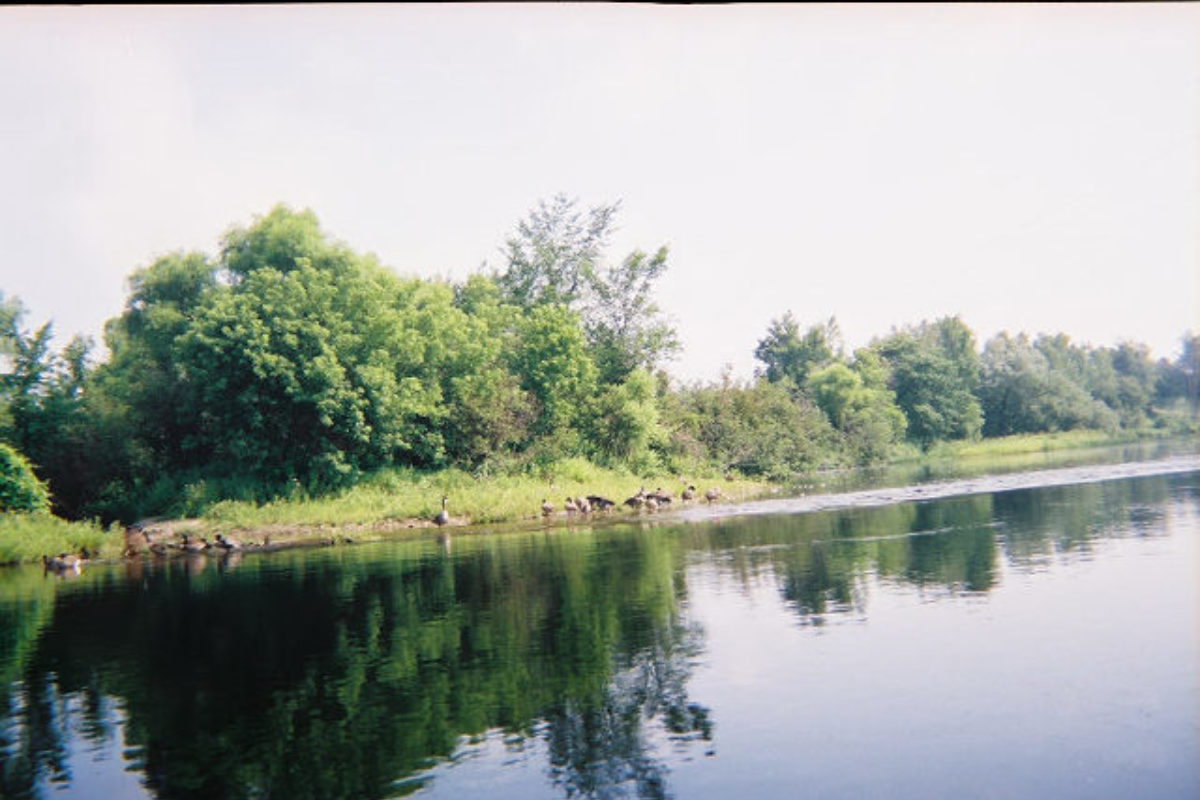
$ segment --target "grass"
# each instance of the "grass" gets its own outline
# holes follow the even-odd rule
[[[926,452],[922,453],[914,448],[903,452],[895,461],[902,462],[913,460],[956,458],[981,458],[1038,453],[1126,444],[1157,438],[1145,432],[1124,432],[1116,434],[1090,430],[1077,430],[1066,432],[1031,434],[1023,434],[970,441],[954,441],[938,442]]]
[[[201,527],[213,530],[275,526],[373,525],[413,521],[425,524],[441,509],[441,496],[446,495],[453,524],[497,524],[540,518],[542,501],[551,502],[561,516],[565,497],[600,495],[620,503],[643,486],[649,491],[660,487],[676,496],[690,483],[697,485],[701,495],[706,488],[719,485],[724,496],[731,498],[749,497],[767,491],[767,483],[672,475],[636,476],[626,472],[602,469],[582,460],[573,459],[558,463],[541,478],[522,476],[497,476],[477,478],[456,469],[427,474],[405,469],[388,469],[375,473],[353,487],[336,494],[313,498],[299,495],[262,504],[243,501],[222,501],[207,508],[198,519]]]
[[[69,522],[47,514],[0,514],[0,564],[39,562],[43,555],[56,555],[62,553],[78,554],[85,550],[92,558],[111,558],[119,556],[123,542],[121,533],[114,530],[107,530],[92,522]]]

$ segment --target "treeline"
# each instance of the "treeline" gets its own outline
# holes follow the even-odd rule
[[[668,250],[636,251],[611,264],[605,256],[619,206],[581,208],[561,195],[533,210],[507,239],[502,266],[459,283],[403,277],[323,233],[314,214],[281,207],[224,235],[218,255],[174,252],[131,274],[125,311],[106,323],[107,361],[92,363],[93,343],[78,336],[55,353],[50,324],[27,331],[18,298],[0,299],[0,351],[7,362],[0,380],[0,439],[18,451],[2,460],[18,475],[28,462],[49,487],[56,514],[126,520],[171,510],[185,494],[193,505],[229,497],[259,499],[297,492],[319,493],[350,485],[366,472],[398,466],[424,470],[459,468],[478,474],[541,471],[562,458],[579,457],[641,474],[721,472],[781,477],[824,466],[879,461],[905,441],[924,448],[939,440],[1082,428],[1195,430],[1200,336],[1188,334],[1179,359],[1154,361],[1143,344],[1098,348],[1076,346],[1065,337],[996,336],[978,352],[973,332],[957,317],[897,330],[848,355],[832,320],[803,331],[790,312],[770,323],[754,354],[764,367],[754,380],[673,386],[663,368],[680,347],[676,333],[654,301],[654,285],[667,269]]]

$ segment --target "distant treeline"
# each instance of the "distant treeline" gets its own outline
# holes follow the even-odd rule
[[[1076,429],[1197,429],[1200,334],[1184,334],[1178,359],[1153,361],[1145,345],[1126,342],[1114,348],[1077,346],[1064,336],[997,335],[978,349],[973,331],[956,316],[895,330],[848,355],[833,319],[803,330],[791,313],[770,322],[754,353],[763,366],[754,380],[676,386],[662,368],[680,348],[676,333],[654,302],[654,285],[667,268],[668,250],[632,252],[616,263],[604,259],[618,205],[583,208],[561,195],[531,211],[506,241],[503,265],[458,283],[403,277],[323,233],[314,214],[281,207],[225,235],[217,257],[187,251],[170,254],[131,274],[126,309],[106,324],[107,361],[92,363],[93,342],[77,337],[55,353],[49,324],[27,331],[20,299],[0,296],[0,442],[0,483],[28,485],[27,462],[48,487],[56,514],[126,520],[170,510],[180,497],[262,499],[300,490],[315,494],[350,485],[366,472],[396,466],[427,470],[453,467],[480,473],[539,471],[563,458],[579,457],[642,474],[736,472],[777,479],[821,467],[883,460],[901,446],[927,447],[940,440]],[[45,507],[47,496],[36,487],[0,493],[5,508]]]

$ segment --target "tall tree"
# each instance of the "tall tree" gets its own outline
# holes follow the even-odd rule
[[[637,368],[652,370],[679,350],[677,335],[653,299],[653,287],[667,269],[668,248],[662,246],[651,256],[637,249],[614,266],[605,263],[605,251],[612,235],[619,203],[591,207],[586,212],[578,209],[578,201],[559,194],[550,202],[541,201],[531,215],[517,223],[517,232],[506,241],[506,268],[494,277],[506,301],[524,309],[558,304],[578,313],[601,384],[619,384]]]
[[[821,325],[813,325],[802,335],[797,321],[790,310],[781,317],[771,321],[766,336],[757,343],[754,356],[766,366],[765,376],[773,384],[789,378],[797,387],[804,387],[810,374],[816,370],[831,364],[841,351],[841,338],[836,319],[832,317]]]
[[[926,448],[936,440],[970,438],[980,435],[983,412],[975,395],[979,377],[979,360],[974,348],[974,337],[969,328],[955,316],[895,332],[873,346],[888,363],[891,370],[890,386],[896,395],[896,402],[907,418],[908,438]]]

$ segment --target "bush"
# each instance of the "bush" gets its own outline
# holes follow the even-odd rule
[[[45,485],[38,479],[29,463],[23,455],[6,444],[0,444],[0,512],[47,512],[49,508],[49,493]]]

